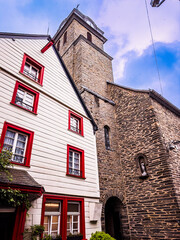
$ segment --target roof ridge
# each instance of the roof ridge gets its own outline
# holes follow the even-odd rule
[[[44,38],[48,40],[51,40],[51,36],[50,35],[42,34],[34,34],[18,33],[2,32],[0,32],[0,38],[24,38],[31,39],[35,38],[44,39]]]

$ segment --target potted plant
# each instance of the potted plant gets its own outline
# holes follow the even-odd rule
[[[62,239],[61,235],[57,235],[54,237],[50,235],[45,235],[42,240],[62,240]]]
[[[80,233],[73,234],[71,233],[67,236],[67,240],[82,240],[83,239],[83,235]]]
[[[56,240],[62,240],[62,239],[61,235],[58,235],[54,238],[52,239]]]
[[[44,230],[44,226],[40,225],[33,225],[35,226],[31,226],[32,234],[31,232],[32,240],[35,240],[40,239],[41,235],[42,234]]]

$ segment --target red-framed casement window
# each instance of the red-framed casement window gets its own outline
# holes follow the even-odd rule
[[[39,93],[30,88],[23,84],[17,81],[15,85],[14,92],[13,94],[11,103],[17,106],[26,110],[34,113],[37,114],[37,110],[39,97]]]
[[[11,161],[12,163],[20,165],[29,167],[30,165],[30,160],[32,148],[34,133],[34,132],[28,130],[10,123],[6,122],[5,121],[2,131],[0,142],[0,150],[6,149],[12,152],[12,156]]]
[[[68,126],[68,130],[70,130],[74,132],[83,136],[83,118],[75,113],[69,110],[69,119]]]
[[[85,224],[84,203],[84,199],[82,198],[78,198],[68,197],[53,195],[47,195],[47,194],[43,196],[42,212],[41,219],[41,225],[44,225],[45,228],[44,235],[50,235],[55,238],[58,234],[62,236],[62,240],[66,240],[66,237],[70,234],[75,234],[80,233],[82,234],[84,239],[85,239]]]
[[[70,145],[67,145],[67,175],[68,175],[81,178],[85,178],[85,174],[84,157],[84,150],[80,149]]]
[[[44,66],[39,63],[35,60],[26,54],[24,54],[24,55],[21,67],[20,72],[21,73],[26,76],[32,80],[33,80],[41,85],[42,85],[43,81],[44,70]]]

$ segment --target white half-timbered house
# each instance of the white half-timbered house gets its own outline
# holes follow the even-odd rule
[[[84,238],[89,238],[91,233],[101,229],[100,217],[99,188],[95,134],[97,127],[90,113],[87,109],[74,83],[53,44],[49,36],[43,35],[36,35],[0,33],[0,121],[1,149],[7,149],[12,151],[12,160],[13,166],[10,171],[12,175],[13,180],[9,181],[5,175],[1,172],[0,179],[0,188],[5,188],[9,187],[20,190],[24,193],[28,193],[32,205],[27,215],[24,206],[16,208],[0,205],[0,231],[1,239],[7,239],[19,240],[23,239],[23,231],[36,224],[44,225],[45,229],[45,233],[54,236],[60,234],[63,240],[65,240],[69,233],[82,233]]]

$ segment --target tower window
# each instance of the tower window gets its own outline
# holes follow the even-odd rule
[[[87,34],[87,41],[88,39],[91,43],[92,41],[92,36],[88,31]]]
[[[60,48],[60,39],[57,44],[57,49],[59,52]]]
[[[64,33],[63,43],[64,45],[67,41],[67,32]]]
[[[109,138],[110,128],[106,125],[105,127],[104,125],[104,129],[105,141],[105,146],[108,151],[110,148],[110,139]]]

